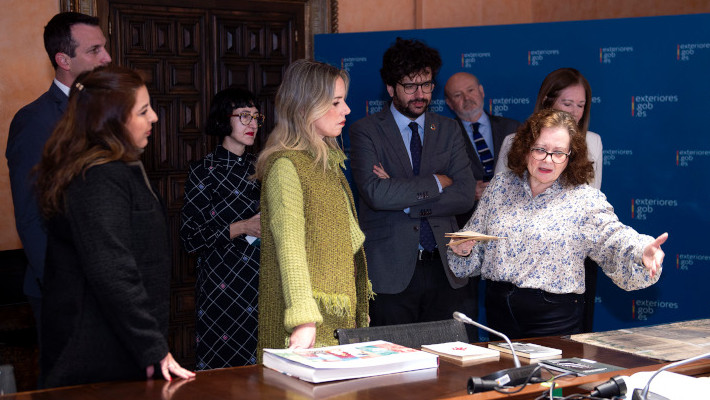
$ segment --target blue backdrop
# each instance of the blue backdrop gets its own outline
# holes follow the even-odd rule
[[[440,51],[443,62],[431,106],[432,111],[453,117],[444,100],[443,88],[449,76],[458,71],[467,71],[476,75],[485,89],[487,111],[523,121],[532,111],[540,84],[548,72],[561,67],[575,67],[590,81],[593,96],[590,130],[600,134],[604,145],[603,190],[622,222],[654,237],[668,230],[670,237],[663,247],[666,254],[662,276],[658,284],[640,291],[626,292],[618,288],[603,274],[599,273],[594,330],[600,331],[690,319],[710,317],[707,293],[710,276],[709,216],[705,208],[710,202],[710,131],[705,123],[710,105],[710,14],[678,16],[461,28],[318,35],[315,39],[315,58],[348,70],[352,80],[347,101],[352,110],[343,137],[345,148],[349,149],[347,130],[349,124],[388,105],[389,97],[379,75],[383,52],[399,37],[420,39]]]

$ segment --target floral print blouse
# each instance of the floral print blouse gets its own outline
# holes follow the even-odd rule
[[[616,285],[625,290],[633,290],[647,287],[659,280],[662,269],[652,278],[642,262],[643,249],[655,239],[638,233],[634,229],[621,223],[602,192],[587,185],[564,186],[558,181],[538,196],[533,198],[526,171],[522,178],[509,171],[496,175],[483,195],[473,216],[462,229],[505,238],[497,241],[477,242],[468,257],[461,257],[448,250],[449,266],[456,276],[461,277],[481,275],[482,279],[509,282],[521,288],[534,288],[553,293],[585,293],[584,259],[588,256],[598,263],[604,272]]]

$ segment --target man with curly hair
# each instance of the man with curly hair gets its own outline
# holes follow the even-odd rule
[[[366,236],[365,246],[369,275],[376,296],[370,305],[371,326],[451,319],[453,311],[468,311],[462,308],[469,293],[466,279],[455,278],[447,267],[444,233],[455,231],[457,226],[455,216],[470,209],[474,203],[475,183],[459,125],[453,120],[427,111],[435,84],[435,77],[442,63],[438,51],[420,41],[398,39],[385,53],[380,73],[392,101],[389,108],[359,120],[350,129],[352,175],[359,191],[360,207],[360,225]]]

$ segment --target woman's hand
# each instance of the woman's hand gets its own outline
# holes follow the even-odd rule
[[[378,165],[374,165],[373,168],[373,173],[376,175],[381,179],[389,179],[390,177],[386,172],[384,168],[380,162]]]
[[[174,359],[170,352],[160,361],[161,372],[163,376],[166,381],[172,381],[171,373],[176,376],[182,378],[187,379],[195,377],[195,373],[187,370],[181,367]],[[151,365],[146,368],[146,375],[148,379],[152,378],[154,374],[154,367],[155,366]]]
[[[455,254],[462,257],[466,257],[470,255],[473,247],[477,241],[472,239],[473,240],[468,240],[464,242],[451,245],[456,241],[461,239],[450,239],[449,246]]]
[[[668,233],[666,232],[659,236],[651,243],[645,247],[643,253],[642,257],[644,266],[649,270],[651,277],[654,277],[658,270],[661,266],[665,255],[660,246],[666,241],[668,237]]]
[[[260,238],[261,234],[260,213],[258,213],[250,218],[245,220],[238,221],[230,224],[230,240],[240,235],[244,234]]]
[[[316,326],[315,322],[300,325],[295,327],[290,337],[289,345],[289,349],[309,348],[313,348],[315,344],[316,330]]]

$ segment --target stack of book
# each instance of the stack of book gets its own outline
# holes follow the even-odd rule
[[[562,354],[562,350],[554,348],[547,347],[531,343],[512,342],[513,347],[521,363],[529,364],[539,362],[542,360],[561,358]],[[503,355],[512,357],[512,352],[507,342],[488,343],[488,348],[500,351]]]
[[[264,366],[280,372],[306,381],[315,383],[357,378],[411,371],[438,367],[438,357],[430,353],[412,349],[385,341],[373,341],[360,343],[309,349],[264,349],[263,362]]]
[[[500,352],[495,350],[458,341],[445,343],[429,345],[422,345],[422,350],[438,355],[441,360],[450,362],[460,366],[467,366],[490,361],[497,361],[500,357]]]

